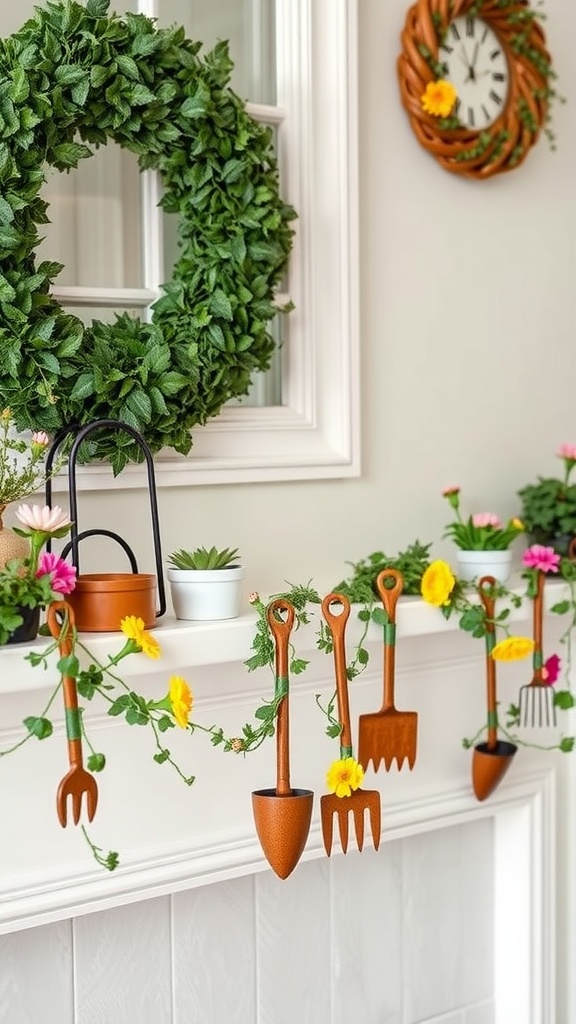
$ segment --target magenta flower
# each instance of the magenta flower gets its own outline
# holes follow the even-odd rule
[[[559,570],[559,564],[562,557],[551,547],[538,544],[533,544],[523,553],[522,560],[523,565],[528,568],[539,570],[543,572],[557,573]]]
[[[558,680],[560,672],[561,660],[558,655],[554,654],[545,661],[542,671],[543,682],[547,685],[553,685]]]
[[[74,589],[76,582],[76,567],[68,563],[55,553],[51,552],[43,552],[40,556],[36,576],[51,575],[51,581],[52,589],[57,592],[65,595],[71,593]]]
[[[474,526],[479,528],[488,527],[493,527],[498,529],[502,526],[501,521],[497,515],[489,512],[485,512],[483,513],[476,513],[472,515],[472,522]]]

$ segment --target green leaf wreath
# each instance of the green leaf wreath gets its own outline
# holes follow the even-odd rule
[[[15,34],[0,41],[0,404],[11,408],[17,427],[53,430],[110,416],[139,429],[154,452],[167,445],[184,454],[191,448],[190,429],[217,414],[225,402],[247,392],[253,372],[267,370],[275,343],[267,327],[275,313],[274,292],[286,267],[293,233],[290,222],[296,214],[279,196],[277,166],[270,129],[254,121],[228,83],[232,64],[223,41],[201,59],[201,44],[187,39],[183,28],[156,29],[154,21],[141,14],[108,15],[108,0],[46,2]],[[49,291],[63,265],[48,261],[35,265],[35,251],[41,239],[37,228],[49,220],[41,193],[46,165],[69,171],[108,139],[138,154],[140,170],[159,170],[163,185],[162,208],[179,216],[179,257],[147,324],[122,313],[111,325],[95,321],[89,328],[64,311]],[[141,453],[123,437],[101,435],[87,454],[110,460],[116,472]]]

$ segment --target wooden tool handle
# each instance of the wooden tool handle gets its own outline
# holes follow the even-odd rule
[[[76,682],[75,678],[63,672],[63,693],[69,762],[72,767],[83,765],[81,738],[81,723],[78,703]],[[61,657],[68,657],[73,649],[74,612],[72,607],[65,601],[52,602],[48,607],[47,616],[48,626],[52,635],[58,642]],[[64,617],[62,624],[58,621],[58,613],[62,613]]]
[[[338,714],[338,719],[342,728],[340,736],[340,753],[342,758],[353,756],[348,691],[348,684],[345,645],[345,629],[350,613],[350,602],[346,596],[338,593],[330,593],[322,601],[322,613],[332,633],[334,658]],[[331,604],[339,604],[343,610],[335,615],[331,610]]]
[[[533,664],[533,683],[539,685],[544,684],[543,673],[543,603],[544,583],[545,575],[541,570],[537,570],[536,593],[533,599],[533,637],[534,641]]]
[[[376,587],[384,607],[389,619],[390,623],[395,624],[396,618],[396,606],[403,589],[403,578],[400,572],[392,568],[388,568],[381,571],[377,577],[376,582]],[[386,586],[386,580],[393,580],[392,586]]]
[[[490,621],[486,624],[486,660],[487,682],[487,719],[488,723],[487,744],[488,750],[494,750],[497,745],[497,709],[496,686],[496,667],[492,654],[495,644],[495,627],[494,623],[495,607],[495,601],[492,594],[496,581],[494,577],[488,576],[480,578],[478,585],[479,594],[487,617]]]
[[[291,795],[289,756],[289,640],[295,617],[294,607],[286,600],[279,598],[272,601],[267,607],[267,620],[275,642],[275,694],[285,693],[278,707],[276,723],[277,753],[277,778],[276,791],[277,795]]]
[[[384,627],[384,663],[383,667],[384,683],[384,694],[382,711],[388,711],[394,708],[394,700],[396,625],[396,606],[403,589],[403,578],[400,572],[391,568],[386,568],[379,573],[376,580],[376,587],[388,618],[388,622]],[[393,580],[391,587],[386,586],[386,580]]]

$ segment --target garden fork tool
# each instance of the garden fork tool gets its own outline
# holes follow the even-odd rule
[[[382,708],[378,712],[361,715],[359,721],[359,760],[365,770],[372,759],[376,772],[382,758],[388,771],[395,758],[400,770],[406,758],[410,769],[413,768],[416,756],[417,732],[417,713],[413,711],[398,711],[394,705],[395,647],[396,633],[396,605],[403,588],[403,576],[395,569],[383,569],[377,577],[376,586],[387,615],[387,621],[384,626],[384,695]],[[385,586],[388,580],[392,581],[391,587]]]
[[[536,579],[536,591],[533,597],[533,637],[534,641],[533,662],[533,677],[531,683],[521,687],[519,699],[519,712],[520,724],[525,727],[544,726],[556,726],[556,713],[553,688],[544,681],[543,674],[543,598],[545,574],[539,569]]]
[[[352,812],[358,849],[362,851],[364,840],[364,811],[369,811],[373,843],[377,851],[381,832],[381,818],[380,795],[377,791],[364,791],[358,788],[347,797],[340,797],[334,794],[321,796],[321,819],[324,844],[328,856],[330,856],[332,846],[334,814],[337,814],[341,844],[343,853],[347,853],[349,830],[349,813]],[[322,602],[322,612],[332,634],[335,669],[338,719],[341,726],[340,743],[340,759],[353,758],[346,664],[345,643],[345,627],[350,614],[350,603],[344,595],[330,592]],[[332,604],[340,604],[343,610],[335,615],[331,610]]]
[[[82,804],[82,798],[85,794],[88,820],[92,821],[97,808],[98,792],[96,780],[83,766],[81,735],[81,723],[75,678],[63,673],[63,689],[67,740],[70,769],[59,784],[56,803],[59,821],[64,828],[67,824],[67,805],[68,797],[72,797],[72,812],[75,825],[79,822]],[[72,639],[71,635],[74,625],[74,617],[72,608],[66,601],[52,603],[48,609],[48,624],[51,634],[59,643],[60,657],[67,657],[72,652]],[[64,617],[62,627],[58,620],[57,613],[62,613]]]

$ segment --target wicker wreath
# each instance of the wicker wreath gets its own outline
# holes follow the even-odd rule
[[[469,177],[482,179],[519,166],[538,139],[547,120],[549,99],[556,94],[549,84],[553,75],[551,59],[546,47],[543,30],[527,0],[511,0],[506,5],[500,0],[419,0],[409,10],[401,37],[402,49],[397,65],[402,101],[418,141],[447,170]],[[441,119],[423,111],[422,100],[427,84],[441,77],[440,45],[451,22],[456,18],[469,13],[482,19],[496,33],[506,53],[510,78],[508,98],[501,116],[486,130],[480,131],[464,126],[454,118]]]

